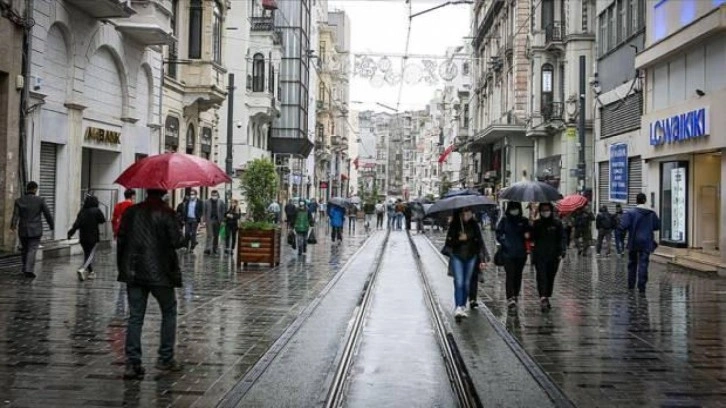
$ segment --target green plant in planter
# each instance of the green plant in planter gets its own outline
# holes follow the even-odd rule
[[[260,158],[249,162],[247,168],[241,178],[240,184],[247,201],[248,212],[251,220],[242,223],[241,229],[248,229],[267,230],[276,228],[275,224],[271,222],[267,209],[270,203],[274,200],[277,190],[279,182],[274,163],[270,160],[265,158]]]

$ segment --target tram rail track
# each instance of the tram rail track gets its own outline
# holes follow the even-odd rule
[[[437,299],[436,295],[427,278],[416,244],[407,230],[407,239],[411,248],[417,271],[423,287],[425,301],[430,319],[435,333],[436,341],[439,346],[451,387],[458,402],[459,406],[466,408],[479,407],[483,406],[452,333],[447,327],[444,312]],[[329,408],[336,408],[344,405],[352,368],[355,361],[356,352],[362,340],[364,327],[378,277],[380,273],[389,238],[391,232],[387,230],[385,239],[376,259],[376,263],[361,292],[345,341],[339,360],[326,397],[324,407]]]

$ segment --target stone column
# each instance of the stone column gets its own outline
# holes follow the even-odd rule
[[[55,234],[55,239],[63,239],[81,206],[82,151],[84,138],[83,131],[83,112],[87,106],[76,103],[66,103],[65,105],[68,109],[68,121],[69,127],[68,142],[61,150],[58,157],[59,175],[58,173],[59,187],[67,192],[65,201],[61,200],[57,203],[56,216],[57,216]]]

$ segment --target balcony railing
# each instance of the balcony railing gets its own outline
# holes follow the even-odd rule
[[[541,112],[542,116],[545,121],[559,120],[563,120],[563,112],[564,104],[561,102],[550,102],[543,105]]]
[[[251,17],[251,31],[273,31],[274,27],[274,22],[272,17]]]
[[[564,31],[565,27],[563,23],[558,21],[556,21],[551,23],[545,27],[545,41],[546,45],[553,43],[558,43],[563,41],[564,35]]]

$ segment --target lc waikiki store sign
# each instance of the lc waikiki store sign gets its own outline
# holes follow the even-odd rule
[[[667,118],[656,120],[650,123],[650,146],[659,146],[665,144],[672,144],[678,142],[683,142],[708,136],[708,108],[705,107],[680,114],[677,114]]]

